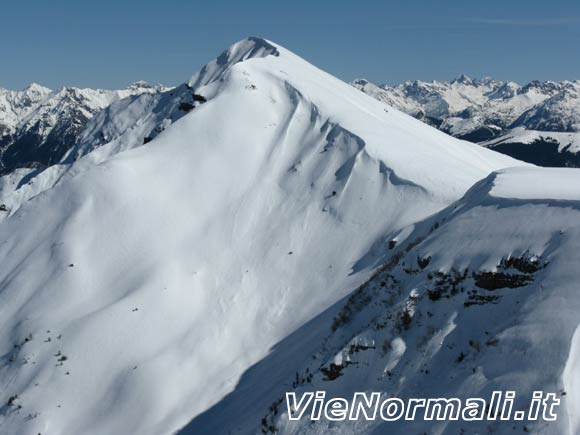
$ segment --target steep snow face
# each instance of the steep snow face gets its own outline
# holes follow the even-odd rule
[[[20,92],[0,90],[0,171],[5,174],[16,168],[34,165],[43,166],[57,163],[76,142],[78,136],[89,119],[100,110],[106,107],[114,101],[134,95],[157,93],[167,89],[160,86],[152,86],[144,82],[137,82],[126,89],[117,91],[86,89],[67,87],[55,91],[33,84]]]
[[[374,277],[342,301],[292,335],[267,358],[260,362],[227,398],[192,423],[182,434],[224,433],[334,434],[493,433],[578,434],[580,418],[578,395],[580,299],[578,294],[580,223],[580,171],[576,169],[514,168],[497,172],[478,183],[458,202],[413,227],[394,250],[383,249],[383,262]],[[284,391],[304,392],[326,390],[328,399],[334,397],[352,398],[355,391],[382,392],[382,398],[457,398],[480,397],[489,400],[493,391],[517,391],[514,410],[527,410],[534,390],[555,393],[561,401],[556,422],[481,421],[406,421],[386,422],[344,421],[335,424],[323,418],[317,423],[305,418],[299,422],[289,421],[284,400]],[[250,387],[259,384],[258,394],[253,396]]]
[[[234,65],[247,59],[279,55],[277,48],[263,39],[251,37],[231,46],[217,58],[206,65],[185,84],[161,93],[146,93],[113,103],[90,121],[80,136],[75,147],[68,152],[63,161],[70,163],[108,143],[106,150],[100,150],[98,159],[102,160],[121,151],[134,148],[150,141],[175,121],[207,100],[205,96],[195,93],[195,91],[214,81],[222,79],[226,71]]]
[[[283,48],[265,40],[248,39],[233,46],[177,92],[188,92],[200,102],[142,147],[142,133],[132,134],[143,122],[153,126],[154,114],[177,105],[172,95],[137,97],[118,103],[94,121],[112,141],[86,150],[63,176],[55,171],[58,182],[39,177],[47,187],[0,224],[0,370],[2,414],[0,432],[15,434],[157,434],[170,433],[221,400],[236,384],[246,369],[267,356],[271,348],[368,278],[376,263],[375,253],[386,237],[442,209],[493,170],[522,163],[470,143],[458,141],[396,110],[385,110],[384,105],[323,72]],[[128,150],[112,155],[111,147]],[[90,129],[83,138],[95,138]]]
[[[483,144],[501,137],[504,145],[496,150],[514,157],[545,166],[580,166],[580,156],[573,148],[565,149],[568,142],[558,142],[559,147],[556,151],[549,143],[531,154],[522,149],[520,142],[509,142],[513,130],[519,127],[532,130],[561,133],[566,132],[571,133],[580,131],[580,88],[578,82],[545,82],[533,81],[524,86],[520,86],[513,82],[502,82],[491,79],[474,80],[464,76],[450,82],[431,82],[413,81],[392,87],[385,85],[379,87],[363,79],[358,79],[353,82],[353,86],[381,101],[416,117],[456,137]]]
[[[116,101],[94,116],[79,135],[75,146],[68,151],[60,163],[69,164],[99,148],[99,151],[92,156],[93,160],[101,161],[119,152],[142,145],[150,141],[170,125],[201,103],[193,98],[201,98],[193,93],[191,88],[185,84],[161,93],[144,93]]]

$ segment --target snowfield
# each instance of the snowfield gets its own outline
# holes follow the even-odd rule
[[[567,168],[558,169],[552,168],[547,168],[542,171],[538,171],[537,168],[522,168],[502,172],[500,177],[495,180],[494,185],[489,194],[496,197],[504,198],[508,198],[548,200],[578,201],[580,196],[579,171],[575,169]]]
[[[580,303],[577,292],[579,254],[576,246],[580,231],[580,170],[534,168],[530,170],[508,169],[493,173],[477,184],[459,201],[415,226],[407,239],[392,250],[384,248],[382,265],[368,282],[285,339],[271,354],[250,370],[232,393],[209,411],[194,420],[181,434],[226,433],[347,434],[406,434],[411,433],[456,434],[500,433],[576,434],[580,431],[578,409],[578,332]],[[328,397],[352,397],[355,392],[383,392],[382,398],[460,398],[479,397],[489,400],[493,391],[516,391],[514,410],[527,411],[533,391],[552,392],[561,400],[556,421],[423,421],[420,417],[414,421],[339,421],[289,421],[284,398],[284,392],[295,391],[298,397],[304,392],[325,390]],[[533,171],[546,181],[547,188],[538,190],[535,199],[518,198]],[[548,199],[562,178],[576,184],[575,198],[565,184],[555,199]],[[304,353],[296,352],[297,342]],[[287,369],[278,368],[283,360]],[[261,394],[268,395],[269,401],[262,399]],[[253,385],[260,385],[254,394]]]
[[[38,173],[26,170],[3,177],[0,195],[7,207],[0,229],[0,432],[13,435],[125,434],[216,433],[262,433],[264,420],[284,433],[352,433],[352,426],[293,426],[269,408],[305,368],[315,375],[311,382],[336,392],[368,387],[401,394],[460,394],[508,385],[525,391],[537,387],[570,389],[576,382],[578,340],[572,338],[580,319],[577,292],[579,171],[545,171],[445,134],[362,93],[268,40],[249,38],[236,43],[180,87],[159,94],[135,96],[117,102],[93,118],[61,163]],[[524,280],[530,287],[501,291],[501,303],[465,308],[463,295],[434,302],[426,296],[427,273],[490,270],[512,255],[528,259],[528,252],[549,263]],[[335,383],[323,381],[320,369],[331,360],[340,363],[357,342],[376,346],[372,353],[361,352],[365,365],[349,365]],[[400,310],[413,290],[419,294],[411,328],[398,332],[392,316],[382,330],[369,326],[375,319]],[[361,285],[379,289],[383,280],[391,296],[377,291],[341,318],[344,306]],[[580,419],[571,393],[565,407],[568,426],[558,425],[559,433],[576,433]],[[482,343],[497,335],[499,344],[488,351],[470,352],[468,339]],[[412,262],[430,256],[428,267],[417,273],[404,272]],[[416,426],[429,433],[457,433],[458,427],[434,428]],[[434,317],[415,329],[415,320],[429,309]],[[469,352],[468,363],[459,366],[453,362],[460,351]],[[357,433],[384,433],[384,428],[356,427]],[[437,378],[431,381],[418,371],[428,365]],[[391,433],[409,433],[403,425]],[[311,388],[300,382],[294,388]]]

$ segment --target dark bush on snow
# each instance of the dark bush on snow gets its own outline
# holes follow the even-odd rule
[[[193,104],[185,102],[181,102],[179,105],[179,110],[189,112],[187,111],[191,111],[195,107]]]
[[[192,94],[192,97],[194,101],[198,102],[203,103],[207,102],[207,100],[204,96],[197,94]]]
[[[347,361],[343,364],[338,365],[333,363],[331,363],[329,367],[323,367],[319,370],[326,376],[322,380],[329,381],[334,380],[343,375],[342,371],[351,363]]]
[[[515,288],[522,287],[534,280],[532,276],[516,274],[512,275],[501,272],[480,272],[472,274],[475,280],[475,285],[480,288],[492,291],[503,288]]]

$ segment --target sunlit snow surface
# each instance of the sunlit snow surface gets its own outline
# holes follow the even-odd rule
[[[277,45],[259,38],[238,42],[194,77],[180,92],[193,92],[209,100],[180,117],[175,116],[176,95],[136,98],[136,105],[121,101],[88,124],[86,148],[75,147],[77,162],[66,161],[23,183],[4,178],[2,195],[10,214],[0,225],[0,404],[19,396],[1,410],[0,432],[10,434],[169,434],[186,425],[194,433],[260,432],[260,419],[329,332],[327,310],[338,310],[341,299],[369,278],[374,269],[389,258],[388,240],[396,237],[401,247],[436,213],[449,213],[449,207],[482,178],[488,184],[470,189],[473,203],[488,195],[496,170],[525,164],[478,146],[452,138],[359,92]],[[447,224],[425,241],[437,267],[450,267],[453,263],[488,265],[505,255],[528,247],[544,252],[552,231],[577,223],[575,206],[561,209],[550,204],[518,207],[514,215],[509,203],[456,217],[458,225]],[[545,366],[556,383],[567,357],[576,312],[571,298],[576,254],[568,248],[554,262],[544,284],[554,296],[536,310],[547,321],[557,307],[567,310],[557,321],[567,326],[556,342],[549,328],[542,328],[542,346],[553,346],[556,355]],[[467,310],[453,322],[471,330],[478,325]],[[143,146],[143,133],[162,124],[154,140]],[[247,371],[257,363],[268,369],[255,379]],[[90,141],[106,130],[110,142],[102,144]],[[576,228],[565,235],[569,248],[578,237]],[[407,344],[401,360],[415,355],[415,348]],[[528,318],[520,316],[507,326],[517,328]],[[451,334],[448,321],[434,326]],[[242,387],[245,399],[236,401]],[[522,386],[531,384],[522,374]],[[575,358],[566,367],[577,367]]]

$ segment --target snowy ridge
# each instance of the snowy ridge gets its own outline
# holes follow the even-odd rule
[[[76,158],[34,176],[31,189],[42,186],[26,203],[19,202],[0,225],[0,331],[0,404],[0,432],[15,434],[151,434],[172,433],[221,401],[250,367],[267,357],[272,348],[368,279],[378,264],[375,256],[389,234],[399,234],[402,241],[409,228],[460,198],[474,183],[501,168],[525,165],[508,157],[453,138],[375,100],[313,66],[275,43],[254,38],[237,43],[174,93],[135,97],[114,104],[91,120]],[[166,127],[144,144],[144,134],[157,123]],[[180,99],[187,97],[193,100],[185,107]]]
[[[574,169],[511,168],[491,174],[472,188],[461,200],[413,227],[394,249],[375,253],[382,264],[368,282],[280,343],[271,355],[252,368],[233,393],[183,430],[182,435],[209,433],[278,433],[285,434],[410,433],[511,433],[515,430],[538,434],[576,434],[580,428],[577,394],[579,299],[576,284],[580,278],[576,265],[580,259],[576,246],[580,237],[580,170]],[[299,422],[289,421],[283,398],[286,391],[302,392],[325,390],[328,397],[351,397],[358,391],[383,391],[383,398],[450,397],[490,397],[492,391],[513,390],[518,392],[514,407],[526,411],[533,390],[553,392],[561,399],[557,422],[485,422],[401,420],[394,422],[368,421],[312,422],[305,418]],[[254,398],[247,390],[255,383],[261,388]]]
[[[196,94],[197,90],[211,83],[221,79],[232,66],[247,59],[279,55],[277,48],[261,38],[250,37],[231,46],[217,58],[206,65],[185,84],[161,93],[151,94],[147,93],[113,103],[88,123],[85,129],[79,136],[76,146],[69,151],[63,160],[65,162],[72,162],[105,144],[109,144],[107,153],[100,152],[100,159],[143,144],[151,140],[178,119],[207,100],[208,96]]]
[[[258,58],[265,57],[270,55],[275,56],[279,55],[278,49],[269,42],[263,39],[254,37],[249,37],[233,45],[226,50],[217,58],[206,65],[189,80],[189,85],[193,88],[197,88],[204,86],[221,78],[225,72],[235,64],[251,58]]]
[[[95,150],[99,149],[98,153],[92,156],[94,160],[97,154],[100,161],[119,152],[140,146],[150,141],[171,124],[201,103],[194,100],[195,95],[187,85],[181,85],[167,91],[153,94],[145,93],[116,101],[94,116],[79,135],[76,144],[62,158],[61,163],[72,163]]]

